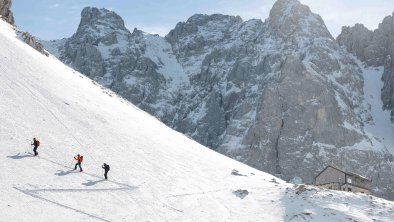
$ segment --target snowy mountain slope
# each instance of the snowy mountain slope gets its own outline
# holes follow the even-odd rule
[[[1,199],[0,204],[1,221],[192,221],[343,221],[350,218],[359,221],[389,221],[394,215],[394,203],[370,196],[308,188],[305,192],[272,176],[225,157],[204,147],[167,127],[154,118],[62,64],[52,57],[47,58],[17,39],[11,27],[0,20],[0,49],[2,53],[0,60],[0,139],[2,146],[0,150],[1,165],[0,178]],[[29,151],[29,138],[36,136],[41,140],[40,157],[34,157],[24,152]],[[83,173],[71,171],[72,156],[79,152],[85,157]],[[109,182],[102,180],[100,165],[104,162],[110,164]]]
[[[375,194],[394,199],[393,156],[375,136],[381,137],[367,131],[365,126],[371,115],[365,103],[363,71],[355,58],[338,45],[327,29],[321,17],[296,0],[279,0],[274,4],[267,21],[256,20],[243,21],[240,17],[216,14],[210,15],[194,15],[184,22],[179,22],[165,38],[148,34],[136,29],[131,33],[125,28],[123,20],[112,11],[88,7],[82,11],[80,24],[76,34],[60,43],[55,53],[62,61],[109,88],[142,109],[157,117],[167,125],[209,147],[258,169],[274,174],[287,181],[300,177],[305,183],[313,183],[314,177],[329,164],[335,164],[354,172],[364,174],[372,179]]]

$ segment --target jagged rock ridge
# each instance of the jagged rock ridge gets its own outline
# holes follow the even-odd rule
[[[363,130],[369,115],[363,101],[363,80],[360,68],[352,57],[335,42],[321,18],[296,0],[280,0],[275,3],[267,21],[255,20],[243,21],[240,17],[221,15],[194,15],[185,22],[180,22],[165,38],[144,33],[136,29],[131,34],[124,26],[124,22],[113,12],[104,9],[88,8],[83,9],[81,22],[77,31],[71,38],[44,43],[61,60],[128,99],[138,106],[156,116],[169,126],[220,152],[257,168],[277,175],[287,180],[302,178],[305,183],[312,183],[315,175],[328,164],[334,164],[370,177],[375,181],[375,193],[393,199],[393,179],[389,176],[394,172],[392,155],[374,138]]]

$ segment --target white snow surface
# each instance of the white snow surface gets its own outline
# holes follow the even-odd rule
[[[346,221],[350,218],[359,221],[390,221],[394,216],[394,203],[367,195],[325,190],[308,186],[306,191],[296,195],[293,185],[219,154],[170,129],[156,119],[127,102],[63,64],[52,56],[48,58],[17,39],[12,27],[0,20],[0,141],[0,187],[1,191],[0,212],[0,221],[86,221],[260,221]],[[78,152],[84,156],[84,172],[72,171],[73,158]],[[39,157],[31,157],[30,141],[34,135],[40,139]],[[108,181],[103,180],[101,166],[104,161],[111,166]],[[231,175],[234,168],[240,175]]]
[[[372,134],[380,140],[387,148],[394,155],[394,125],[390,119],[390,112],[386,110],[383,110],[383,103],[381,99],[381,90],[383,87],[383,83],[381,79],[383,72],[383,67],[373,68],[375,67],[368,67],[363,69],[364,81],[364,93],[366,102],[370,105],[371,109],[370,112],[372,116],[373,120],[373,124],[366,124],[366,131]]]

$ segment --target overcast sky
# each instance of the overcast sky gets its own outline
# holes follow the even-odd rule
[[[79,23],[81,10],[86,6],[103,7],[114,11],[124,19],[127,27],[131,30],[135,27],[146,32],[165,35],[180,21],[184,21],[194,14],[199,13],[210,14],[215,13],[219,13],[231,15],[239,15],[245,20],[256,18],[264,20],[268,17],[269,11],[276,0],[14,0],[12,8],[16,23],[22,30],[31,32],[34,35],[45,40],[58,39],[71,36],[76,30]],[[313,12],[320,14],[323,18],[328,28],[335,38],[338,35],[343,25],[353,25],[356,23],[362,23],[371,29],[375,29],[385,16],[391,15],[394,10],[394,0],[299,0],[304,4],[309,5]]]

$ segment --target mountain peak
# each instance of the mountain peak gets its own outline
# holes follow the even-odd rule
[[[308,35],[312,37],[323,37],[332,38],[322,19],[319,15],[313,13],[308,6],[302,4],[297,0],[277,0],[270,12],[269,18],[268,20],[269,24],[275,33],[283,37],[287,37],[291,35]]]
[[[90,29],[96,30],[100,33],[104,35],[116,31],[124,31],[128,32],[125,26],[123,19],[119,15],[114,12],[104,8],[99,9],[94,7],[85,7],[81,13],[81,21],[79,25],[77,33],[92,30]]]
[[[223,21],[230,20],[234,22],[242,22],[242,21],[241,17],[237,16],[233,16],[220,14],[214,14],[210,15],[202,14],[196,14],[192,16],[186,21],[189,23],[194,23],[197,25],[203,25],[211,21]]]
[[[93,22],[99,19],[110,18],[123,21],[121,17],[117,14],[114,12],[104,8],[98,9],[100,8],[92,7],[86,7],[82,10],[81,15],[83,23],[84,22]]]

